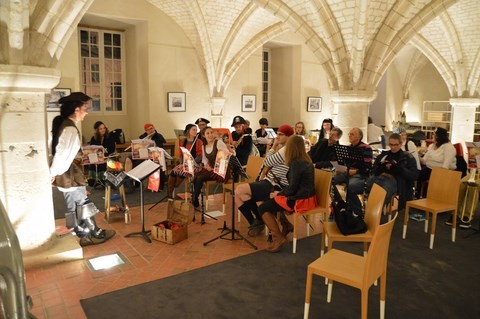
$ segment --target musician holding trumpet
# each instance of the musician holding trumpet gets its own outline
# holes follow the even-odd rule
[[[252,145],[253,143],[252,139],[251,134],[247,134],[245,131],[245,126],[246,122],[244,118],[240,116],[235,116],[231,125],[236,130],[232,132],[233,146],[235,150],[236,156],[241,164],[243,166],[247,164],[247,161],[252,149]]]

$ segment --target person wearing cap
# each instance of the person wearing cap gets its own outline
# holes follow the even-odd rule
[[[196,163],[201,162],[202,158],[202,146],[203,144],[199,137],[197,133],[197,126],[193,124],[187,124],[184,130],[184,136],[179,143],[179,147],[183,147],[190,151],[190,153],[195,161]],[[169,198],[173,198],[173,190],[177,187],[183,182],[185,178],[191,176],[185,172],[183,162],[183,155],[181,155],[180,160],[180,164],[174,167],[171,171],[168,178],[167,187],[167,194]],[[200,167],[195,165],[194,173],[200,172]],[[182,152],[180,149],[180,155]]]
[[[80,239],[80,245],[84,246],[103,243],[115,235],[115,231],[103,229],[97,226],[94,216],[98,213],[98,210],[88,197],[86,190],[87,181],[80,165],[75,159],[81,147],[81,136],[76,124],[82,121],[88,113],[87,108],[91,98],[82,92],[75,92],[70,95],[64,97],[59,100],[60,105],[60,115],[54,118],[52,124],[52,153],[53,157],[50,167],[50,174],[52,183],[62,192],[69,212],[65,212],[66,227],[74,230],[76,234]]]
[[[267,153],[263,164],[263,168],[268,170],[264,179],[251,183],[239,184],[235,190],[235,201],[238,210],[242,213],[249,223],[249,230],[248,235],[253,236],[258,235],[263,229],[264,223],[260,216],[258,209],[257,202],[270,198],[270,193],[275,190],[279,191],[288,185],[287,173],[289,168],[285,163],[285,148],[283,147],[287,142],[290,136],[294,135],[294,131],[291,126],[286,124],[280,126],[277,131],[277,136],[274,141],[272,148]],[[282,233],[286,236],[289,232],[293,231],[293,226],[284,215],[280,220],[282,225]]]
[[[198,127],[198,136],[200,140],[204,143],[207,142],[203,139],[205,138],[202,136],[203,129],[210,123],[210,121],[204,118],[198,118],[195,122],[195,123]]]
[[[236,157],[237,157],[239,161],[242,165],[246,165],[250,154],[252,149],[252,143],[253,145],[251,134],[246,133],[244,128],[245,124],[245,119],[240,116],[235,116],[232,122],[231,126],[235,129],[232,133],[233,144],[235,148]]]
[[[321,130],[319,136],[319,140],[324,139],[328,139],[330,131],[332,130],[334,126],[333,124],[333,120],[329,118],[327,118],[322,121],[322,125]]]
[[[363,215],[363,207],[358,197],[360,195],[364,193],[364,187],[372,166],[373,156],[372,148],[367,144],[362,141],[363,137],[363,131],[359,128],[352,128],[348,135],[351,147],[360,149],[363,156],[363,160],[350,161],[348,171],[342,172],[336,172],[333,181],[335,185],[340,184],[347,184],[346,188],[347,196],[347,208],[358,215]]]
[[[156,146],[162,148],[166,141],[162,134],[158,133],[155,128],[153,124],[148,123],[144,125],[144,128],[145,132],[138,137],[141,139],[147,139],[152,140],[154,141]]]
[[[113,137],[110,133],[108,129],[102,121],[97,121],[94,125],[94,134],[91,139],[89,145],[100,145],[104,147],[105,153],[107,156],[115,152],[116,148],[116,145]],[[95,180],[102,179],[106,170],[106,164],[92,164],[88,165],[89,177],[89,185],[94,187]]]

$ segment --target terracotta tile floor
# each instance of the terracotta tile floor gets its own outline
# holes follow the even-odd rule
[[[99,225],[117,230],[117,235],[104,244],[84,247],[84,259],[121,251],[129,263],[111,269],[93,272],[88,267],[85,260],[72,261],[50,266],[26,270],[27,293],[32,296],[34,304],[32,312],[38,318],[73,318],[77,319],[86,318],[80,304],[80,299],[83,299],[177,274],[255,252],[253,248],[241,240],[217,240],[204,247],[203,243],[220,235],[219,227],[226,221],[227,226],[231,226],[231,203],[228,195],[227,215],[220,217],[217,221],[207,218],[205,224],[200,224],[200,213],[196,213],[196,221],[189,224],[188,239],[173,245],[155,241],[149,245],[142,237],[125,238],[124,235],[141,230],[140,207],[131,208],[132,222],[126,226],[122,217],[112,220],[108,226],[103,218],[97,218]],[[166,219],[166,203],[161,203],[151,210],[147,210],[152,205],[145,205],[145,223],[147,231],[152,224]],[[261,250],[267,246],[266,236],[248,237],[247,232],[247,222],[243,217],[239,224],[235,216],[235,228]],[[209,211],[221,209],[223,198],[221,193],[210,197]],[[313,234],[321,231],[320,217],[315,217]],[[301,220],[299,238],[306,236],[305,223]],[[58,225],[64,225],[64,220],[57,220]],[[281,253],[292,253],[285,248]]]

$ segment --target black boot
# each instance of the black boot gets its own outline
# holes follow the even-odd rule
[[[247,202],[244,203],[244,204],[238,207],[238,209],[243,215],[247,220],[250,226],[254,221],[254,217],[250,209],[247,204]]]

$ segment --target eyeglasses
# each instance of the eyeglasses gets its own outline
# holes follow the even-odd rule
[[[394,147],[399,146],[401,145],[397,143],[393,144],[395,143],[389,143],[389,146]]]

